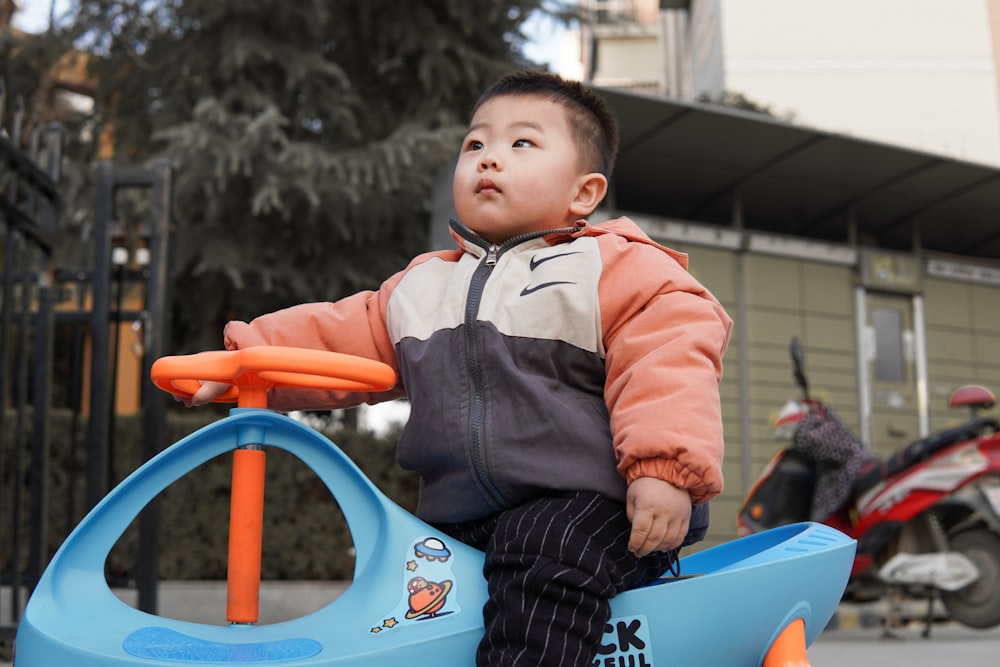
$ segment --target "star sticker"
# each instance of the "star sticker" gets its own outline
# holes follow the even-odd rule
[[[409,561],[408,561],[406,566],[409,571],[416,571],[416,570],[418,566],[416,562],[417,561],[411,560]]]
[[[372,633],[379,633],[381,630],[381,628],[379,627],[374,627],[369,631]]]
[[[392,628],[398,624],[398,622],[394,617],[384,620],[383,627],[388,628]]]

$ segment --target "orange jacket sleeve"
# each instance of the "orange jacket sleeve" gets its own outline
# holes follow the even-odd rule
[[[601,238],[604,270],[599,288],[607,374],[605,393],[610,412],[613,441],[619,470],[629,483],[640,477],[656,477],[688,490],[694,502],[705,501],[722,491],[723,432],[719,391],[723,358],[731,333],[733,323],[715,297],[686,271],[686,256],[653,244],[636,228],[643,242],[608,233]]]

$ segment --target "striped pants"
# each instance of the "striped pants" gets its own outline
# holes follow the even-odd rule
[[[446,534],[486,552],[484,571],[490,596],[484,607],[485,635],[477,651],[476,664],[481,667],[567,667],[591,665],[610,616],[610,599],[617,594],[650,581],[665,572],[677,554],[656,552],[640,559],[627,550],[631,527],[623,505],[590,491],[538,498],[525,504],[473,522],[439,526]]]

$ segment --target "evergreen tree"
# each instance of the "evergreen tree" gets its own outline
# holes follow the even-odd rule
[[[168,156],[174,167],[175,336],[186,351],[218,347],[222,322],[233,317],[245,318],[300,301],[333,299],[363,288],[372,288],[428,246],[429,200],[431,182],[458,148],[468,110],[482,89],[503,72],[530,65],[521,58],[522,24],[533,10],[566,8],[544,0],[505,2],[494,0],[297,0],[80,0],[64,37],[93,55],[102,127],[113,131],[116,161],[137,164],[159,155]]]

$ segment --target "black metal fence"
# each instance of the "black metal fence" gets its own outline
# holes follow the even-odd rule
[[[22,102],[16,102],[8,123],[3,116],[7,102],[0,86],[0,230],[2,234],[2,316],[0,320],[0,356],[4,375],[0,385],[0,407],[4,412],[4,428],[0,430],[0,479],[4,480],[0,506],[0,591],[6,593],[0,620],[0,640],[11,633],[24,603],[24,594],[39,577],[48,556],[46,517],[49,499],[45,486],[49,456],[49,414],[52,373],[54,265],[52,261],[59,201],[58,184],[63,132],[58,124],[25,128],[28,121]]]
[[[64,132],[62,125],[32,123],[19,99],[8,118],[3,118],[7,105],[0,81],[0,221],[2,312],[0,319],[0,409],[3,415],[0,449],[0,643],[12,640],[25,603],[55,549],[76,523],[116,482],[114,471],[118,384],[118,363],[123,331],[137,332],[134,354],[139,357],[138,410],[141,414],[142,449],[128,458],[146,460],[164,447],[166,395],[153,389],[148,372],[153,361],[166,353],[169,339],[168,276],[172,173],[165,161],[146,167],[127,167],[104,161],[96,166],[92,219],[82,238],[58,227],[61,202],[59,182]],[[140,609],[156,612],[159,517],[154,503],[139,516],[138,556],[129,585],[138,588]],[[83,266],[56,266],[61,244],[74,244]],[[53,417],[68,414],[71,425],[53,437]]]

